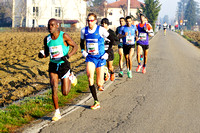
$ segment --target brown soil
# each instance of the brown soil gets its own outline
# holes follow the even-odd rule
[[[49,33],[41,33],[19,32],[10,33],[12,32],[7,32],[5,33],[0,33],[1,38],[0,39],[0,52],[1,50],[0,57],[0,107],[10,103],[14,101],[35,93],[43,89],[47,89],[49,87],[49,83],[48,68],[49,58],[41,59],[38,58],[38,53],[43,47],[43,38]],[[85,70],[85,62],[84,64],[85,59],[81,58],[80,47],[76,55],[70,58],[71,63],[71,67],[72,67],[75,73]],[[70,37],[79,45],[80,35],[79,31],[76,33],[69,33]]]
[[[190,38],[195,42],[199,42],[197,43],[200,44],[200,32],[196,31],[184,31],[184,35]]]

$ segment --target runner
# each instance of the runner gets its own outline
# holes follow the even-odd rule
[[[102,91],[104,90],[103,83],[104,85],[104,65],[106,65],[106,61],[108,58],[108,53],[105,53],[104,40],[104,38],[107,38],[111,40],[108,32],[105,28],[102,27],[97,25],[97,16],[93,13],[89,13],[87,18],[88,26],[84,28],[81,29],[81,42],[80,44],[83,57],[87,58],[86,59],[86,72],[88,77],[89,85],[90,90],[94,99],[94,105],[90,107],[92,108],[90,109],[96,109],[100,108],[100,104],[97,98],[96,90],[94,84],[94,77],[95,67],[96,69],[97,80],[96,82],[99,90]],[[86,39],[86,51],[84,50],[85,48],[84,42]]]
[[[68,34],[64,33],[63,31],[59,31],[59,25],[57,21],[58,20],[51,18],[48,22],[48,29],[50,34],[44,38],[44,50],[41,50],[38,55],[39,58],[44,58],[48,57],[50,52],[49,74],[50,78],[50,82],[52,90],[52,97],[55,109],[55,112],[53,117],[52,118],[53,122],[58,120],[62,117],[61,116],[58,103],[58,98],[57,94],[58,88],[59,79],[61,79],[61,86],[62,94],[66,96],[67,96],[71,88],[71,82],[75,82],[72,80],[76,80],[74,76],[71,72],[70,66],[70,62],[67,60],[74,54],[75,54],[78,48],[78,45],[70,38]],[[69,46],[73,47],[70,53],[69,52]]]
[[[166,22],[163,24],[164,35],[166,35],[166,31],[167,27],[168,26]]]
[[[118,46],[119,60],[119,69],[120,67],[119,77],[123,77],[123,42],[121,38],[120,40],[120,44]],[[119,34],[121,27],[125,25],[126,23],[125,19],[126,18],[122,17],[120,19],[120,25],[121,26],[117,27],[116,31],[116,35],[119,36]]]
[[[121,29],[120,33],[119,38],[122,38],[123,42],[123,50],[125,57],[126,61],[127,71],[128,78],[132,78],[132,57],[134,53],[135,43],[135,35],[137,35],[137,29],[135,25],[132,25],[132,18],[129,16],[127,16],[126,19],[126,25],[122,27],[121,28]]]
[[[110,71],[110,80],[113,81],[114,81],[115,77],[114,72],[113,62],[114,58],[114,52],[112,48],[112,46],[116,44],[115,41],[115,40],[118,41],[118,39],[115,34],[113,30],[109,29],[109,20],[107,18],[103,18],[101,21],[102,28],[103,26],[109,33],[110,37],[112,37],[112,40],[110,40],[106,38],[105,41],[105,52],[109,54],[107,61],[106,59],[108,68]],[[106,82],[109,78],[109,76],[106,76],[105,79]]]
[[[144,55],[144,61],[142,73],[146,73],[146,69],[147,57],[149,46],[149,36],[154,36],[153,30],[151,25],[147,22],[144,14],[140,14],[140,16],[141,24],[140,22],[137,26],[138,30],[138,37],[136,37],[138,47],[137,52],[138,68],[137,66],[136,72],[139,72],[142,67],[141,63],[140,56],[141,51],[139,50],[143,49]]]

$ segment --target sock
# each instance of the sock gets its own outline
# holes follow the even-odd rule
[[[138,65],[141,65],[141,63],[138,63]]]
[[[60,113],[60,112],[59,108],[55,110],[56,113]]]
[[[94,99],[94,100],[98,101],[95,87],[94,85],[90,86],[89,87],[91,92]]]

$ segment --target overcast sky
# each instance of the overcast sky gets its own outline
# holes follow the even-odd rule
[[[166,15],[170,16],[169,17],[169,19],[174,19],[176,14],[177,4],[177,2],[179,2],[182,0],[159,0],[161,4],[162,4],[160,14],[159,12],[159,17],[163,17],[162,18]],[[115,0],[107,0],[109,3],[117,1]],[[144,0],[143,0],[139,0],[137,1],[144,2]],[[200,0],[196,0],[194,1],[200,2]]]

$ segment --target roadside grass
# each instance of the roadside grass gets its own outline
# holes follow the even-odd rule
[[[52,100],[52,92],[50,88],[48,91],[43,94],[33,97],[27,97],[23,100],[17,103],[14,103],[10,105],[5,108],[0,110],[0,132],[6,132],[4,133],[10,132],[14,132],[19,128],[23,126],[24,126],[32,121],[43,117],[54,111],[54,108]],[[59,101],[59,107],[63,107],[67,104],[73,102],[74,99],[82,95],[84,91],[85,92],[88,91],[88,79],[86,74],[82,74],[78,76],[77,77],[78,81],[76,87],[72,86],[70,91],[68,95],[67,96],[63,96],[60,90],[61,90],[59,85],[58,97]],[[116,51],[115,53],[115,57],[113,63],[114,68],[116,69],[118,67],[119,57],[118,53]]]

